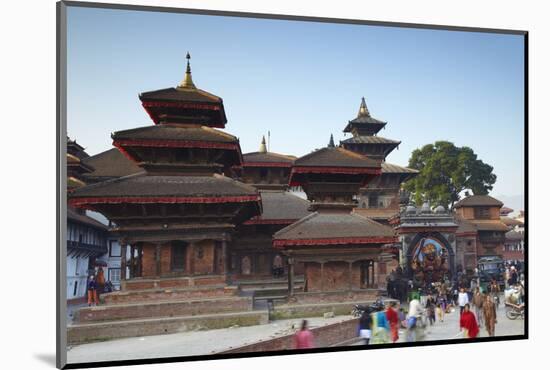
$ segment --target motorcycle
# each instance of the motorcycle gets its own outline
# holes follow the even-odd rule
[[[385,306],[383,301],[380,298],[373,303],[369,305],[361,305],[359,304],[355,305],[351,312],[352,316],[357,318],[362,316],[364,312],[366,312],[370,313],[379,311],[384,309]]]
[[[520,317],[524,320],[524,316],[525,308],[524,304],[517,305],[509,302],[505,302],[506,312],[506,317],[511,320],[514,320]]]

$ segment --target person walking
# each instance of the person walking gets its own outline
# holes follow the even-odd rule
[[[90,275],[87,284],[87,298],[88,306],[92,306],[92,303],[95,307],[96,306],[98,302],[97,291],[97,284],[94,275]]]
[[[385,310],[383,308],[373,314],[375,316],[373,322],[373,344],[388,343],[388,333],[389,329],[390,329]]]
[[[303,320],[300,330],[295,334],[294,339],[294,347],[297,349],[306,349],[314,347],[313,340],[313,335],[308,328],[308,320]]]
[[[389,306],[386,312],[386,317],[390,327],[390,338],[392,342],[393,343],[394,343],[399,339],[398,330],[400,321],[399,320],[399,316],[396,307],[396,302],[392,301]]]
[[[496,306],[493,299],[490,295],[486,295],[483,307],[483,317],[484,315],[485,326],[489,336],[495,336],[495,325],[497,322],[497,317]]]
[[[465,338],[476,338],[479,332],[479,327],[476,319],[474,314],[470,310],[470,306],[467,302],[463,307],[463,311],[460,316],[460,331],[464,330]]]
[[[510,286],[514,286],[518,284],[518,274],[515,267],[513,265],[510,270],[510,275],[509,284]]]
[[[409,309],[407,323],[407,334],[406,336],[407,342],[414,342],[417,340],[418,332],[418,321],[421,317],[424,311],[418,299],[412,299],[409,304]]]
[[[99,267],[99,268],[96,275],[97,291],[98,297],[98,302],[99,300],[100,296],[103,292],[104,293],[105,284],[105,280],[104,271],[102,267]]]
[[[437,303],[435,311],[436,311],[436,315],[439,322],[443,322],[444,320],[443,321],[444,314],[444,310],[441,303]]]
[[[474,294],[472,302],[473,304],[475,315],[477,319],[480,326],[484,325],[483,324],[483,316],[482,311],[485,300],[485,296],[481,293],[479,288],[476,288]]]
[[[469,303],[468,294],[466,293],[464,288],[461,288],[459,293],[458,294],[458,304],[460,308],[460,316],[463,313],[465,305]]]
[[[372,334],[372,321],[371,314],[369,310],[365,310],[362,314],[359,320],[359,335],[363,340],[365,345],[368,345]]]
[[[426,311],[427,315],[430,325],[433,325],[435,321],[435,302],[434,298],[430,295],[426,301]]]

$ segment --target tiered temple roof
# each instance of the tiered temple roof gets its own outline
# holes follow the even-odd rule
[[[139,96],[144,106],[156,125],[120,131],[112,134],[113,143],[134,165],[130,166],[111,152],[94,159],[100,162],[114,158],[119,166],[113,173],[99,173],[99,175],[117,175],[135,171],[135,166],[143,167],[144,171],[87,186],[74,192],[70,200],[72,205],[101,212],[110,219],[116,219],[118,225],[131,225],[135,227],[150,228],[153,224],[162,226],[169,219],[175,224],[192,216],[194,222],[221,223],[228,225],[244,221],[261,213],[261,198],[256,189],[225,176],[233,166],[240,166],[243,162],[238,138],[212,127],[224,127],[226,122],[222,99],[198,89],[192,81],[188,54],[187,68],[184,81],[177,87],[144,93]],[[182,207],[189,205],[183,215]]]
[[[395,242],[395,234],[392,228],[378,223],[370,219],[357,214],[327,213],[322,213],[316,212],[286,227],[274,234],[274,247],[279,248],[297,245],[307,246],[308,245],[332,245],[386,243],[391,243]]]
[[[488,195],[472,195],[464,198],[457,202],[454,206],[455,209],[463,207],[479,207],[477,206],[486,207],[496,206],[500,207],[504,205],[502,202]]]
[[[193,123],[213,127],[224,128],[227,121],[223,104],[223,100],[219,97],[197,88],[193,83],[189,61],[191,55],[187,54],[187,67],[184,79],[177,87],[174,87],[141,93],[139,96],[143,106],[155,124],[166,122],[189,123]]]
[[[121,153],[116,147],[108,150],[89,157],[83,160],[83,163],[93,167],[93,171],[83,176],[86,180],[86,182],[91,183],[113,179],[138,173],[144,171],[136,163]]]

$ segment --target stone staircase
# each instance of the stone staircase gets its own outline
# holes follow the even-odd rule
[[[126,290],[104,294],[101,299],[103,304],[93,307],[84,307],[74,312],[74,323],[68,326],[68,344],[76,344],[120,338],[182,332],[193,330],[215,329],[233,326],[246,326],[267,323],[268,319],[267,310],[254,310],[253,296],[241,292],[238,286],[226,286],[214,278],[191,280],[187,278],[178,279],[170,278],[168,282],[162,279],[127,281],[125,285]]]

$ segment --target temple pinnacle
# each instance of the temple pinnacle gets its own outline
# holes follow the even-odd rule
[[[370,117],[370,113],[368,110],[364,97],[362,97],[362,99],[360,107],[358,114],[358,117],[364,117],[362,116]]]
[[[265,136],[262,136],[262,140],[260,146],[259,153],[267,153],[266,145]]]
[[[184,79],[182,81],[178,87],[179,88],[195,89],[196,88],[193,82],[191,73],[190,60],[191,57],[189,52],[187,52],[186,57],[187,61],[187,65]]]
[[[330,148],[335,148],[335,146],[333,136],[331,133],[330,140],[328,146]]]

